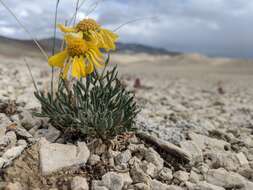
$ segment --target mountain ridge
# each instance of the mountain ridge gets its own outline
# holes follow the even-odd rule
[[[124,53],[128,54],[137,53],[146,53],[152,55],[167,55],[174,56],[179,55],[182,53],[169,51],[167,49],[163,48],[159,48],[141,44],[133,43],[129,43],[117,42],[117,48],[116,52],[119,53]],[[37,50],[33,48],[37,48],[33,41],[32,40],[28,40],[18,39],[1,36],[0,37],[0,41],[1,47],[6,45],[7,46],[15,45],[15,46],[20,48],[25,49],[36,51]],[[48,52],[52,51],[53,42],[53,38],[46,38],[42,39],[37,40],[41,46]],[[60,49],[62,41],[62,40],[57,38],[55,42],[56,51]]]

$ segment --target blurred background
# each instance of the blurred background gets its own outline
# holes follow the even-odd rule
[[[80,0],[81,7],[77,15],[77,21],[88,16],[96,19],[105,27],[111,29],[115,29],[122,24],[137,19],[144,19],[137,22],[127,24],[122,28],[118,30],[121,42],[128,43],[141,44],[163,49],[173,52],[181,52],[190,53],[194,52],[212,56],[243,58],[252,58],[253,40],[252,36],[253,30],[252,26],[253,14],[253,2],[249,0],[147,0],[85,0],[84,3]],[[54,16],[56,0],[46,0],[42,1],[38,0],[10,0],[4,2],[10,7],[23,24],[39,39],[49,38],[53,36],[54,22]],[[0,35],[6,37],[18,39],[29,39],[29,37],[8,12],[0,5]],[[72,0],[60,0],[58,18],[58,22],[63,23],[71,18],[76,6],[76,1]],[[57,37],[61,37],[59,32]]]
[[[112,30],[116,30],[120,37],[117,47],[117,51],[113,53],[111,64],[118,64],[121,74],[126,78],[130,78],[132,83],[137,79],[148,86],[153,82],[159,84],[159,81],[188,80],[195,84],[204,86],[212,84],[215,89],[222,85],[235,84],[246,87],[251,85],[253,70],[252,55],[253,47],[252,29],[253,15],[253,1],[246,0],[139,0],[59,0],[57,23],[64,23],[72,18],[78,2],[79,9],[76,16],[76,23],[80,20],[88,17],[96,19],[103,27]],[[24,30],[6,8],[0,4],[0,52],[2,68],[15,66],[16,71],[10,70],[1,73],[12,72],[6,77],[13,78],[13,73],[25,73],[28,83],[31,82],[24,62],[24,58],[29,62],[35,74],[39,74],[38,78],[50,79],[50,68],[29,35]],[[54,19],[57,0],[1,0],[6,6],[10,8],[19,20],[39,42],[50,56],[52,49],[54,30]],[[63,35],[57,29],[56,38],[56,45],[59,49]]]

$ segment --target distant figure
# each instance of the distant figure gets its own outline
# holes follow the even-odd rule
[[[134,84],[134,88],[141,88],[142,87],[141,82],[139,78],[136,78]]]
[[[224,93],[225,95],[225,91],[223,87],[222,86],[222,82],[220,80],[218,83],[218,89],[217,89],[219,94],[223,95]]]

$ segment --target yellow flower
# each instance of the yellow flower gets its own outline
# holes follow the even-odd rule
[[[65,36],[66,46],[67,46],[65,50],[50,57],[48,61],[50,66],[62,68],[62,76],[65,80],[68,76],[69,71],[71,68],[71,75],[76,78],[85,77],[94,71],[94,65],[98,67],[99,67],[103,66],[101,62],[103,61],[103,56],[102,54],[96,46],[91,42],[87,42],[83,40],[82,36],[74,34],[68,34]]]
[[[83,20],[79,22],[76,26],[72,28],[70,27],[66,27],[63,25],[58,25],[58,26],[62,32],[66,33],[73,32],[77,33],[80,32],[83,34],[83,38],[87,41],[88,41],[92,40],[96,42],[96,44],[98,47],[99,48],[105,49],[107,52],[111,50],[115,50],[116,48],[115,42],[117,41],[118,37],[118,35],[109,30],[102,28],[95,20],[91,19],[83,19]]]

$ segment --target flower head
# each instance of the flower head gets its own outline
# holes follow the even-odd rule
[[[78,23],[75,27],[71,28],[70,27],[66,27],[63,25],[58,25],[61,31],[67,33],[73,32],[76,33],[81,33],[83,34],[83,38],[87,41],[89,41],[91,40],[95,42],[98,48],[105,49],[106,51],[115,50],[116,48],[115,42],[117,41],[118,37],[118,35],[109,30],[102,28],[95,20],[88,18],[90,19],[84,19]]]
[[[76,34],[68,34],[65,36],[66,46],[67,46],[65,50],[50,57],[48,61],[50,66],[62,68],[62,76],[65,80],[67,78],[70,70],[71,70],[71,75],[76,78],[85,77],[94,71],[94,66],[100,67],[103,66],[101,62],[103,61],[103,55],[92,41],[88,42],[84,40],[83,41],[82,35]]]

